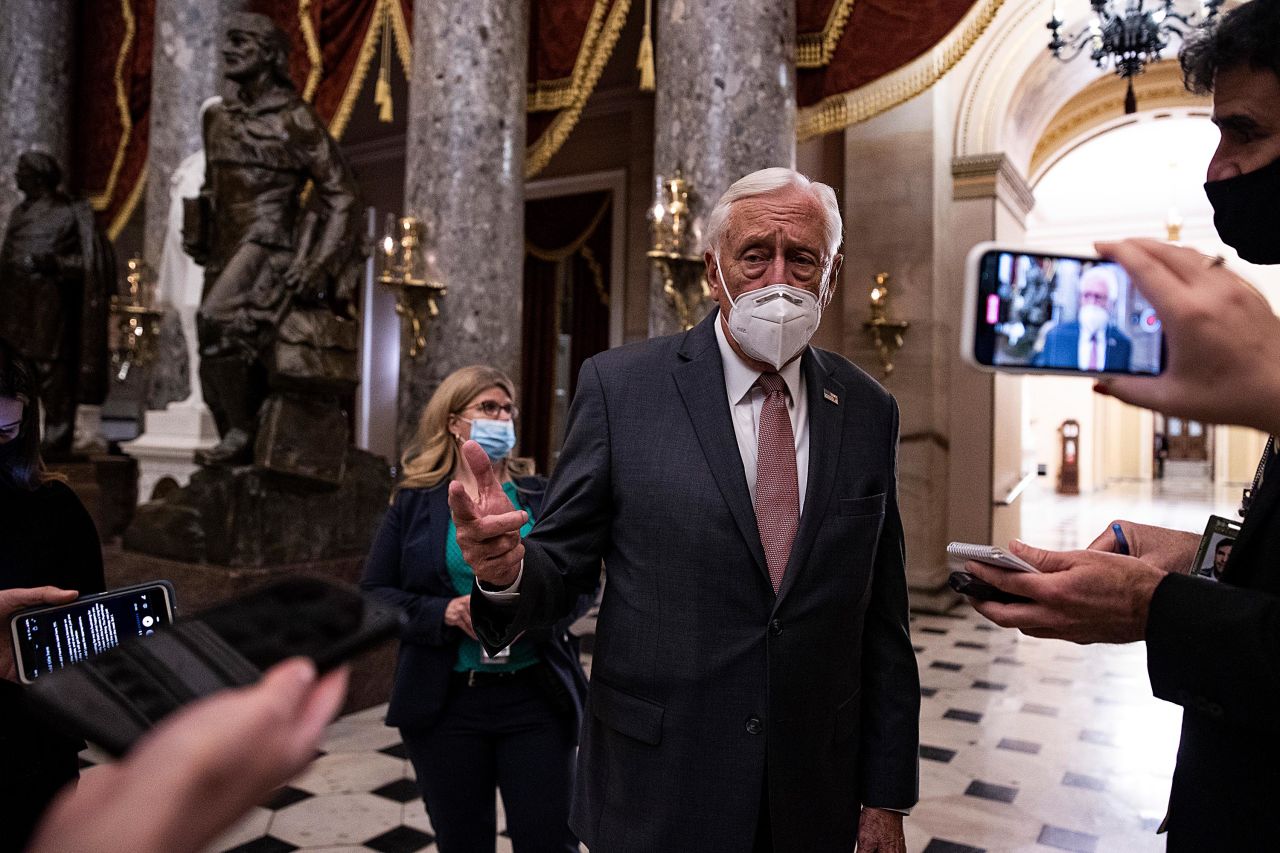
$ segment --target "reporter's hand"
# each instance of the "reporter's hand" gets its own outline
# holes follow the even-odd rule
[[[17,681],[17,669],[13,651],[11,634],[8,628],[8,618],[20,610],[41,605],[52,605],[69,603],[78,597],[78,591],[61,589],[51,586],[45,586],[34,588],[17,588],[0,590],[0,679]]]
[[[471,622],[470,605],[470,595],[452,598],[446,607],[444,618],[445,624],[460,628],[472,639],[478,639]]]
[[[1149,606],[1154,590],[1167,573],[1141,559],[1093,550],[1057,552],[1042,550],[1016,540],[1010,547],[1011,552],[1040,569],[1040,574],[1006,570],[971,561],[965,564],[966,570],[1004,591],[1033,599],[1032,603],[1003,604],[970,599],[973,608],[997,625],[1016,628],[1031,636],[1062,639],[1078,643],[1126,643],[1144,639]]]
[[[1126,521],[1116,520],[1111,524],[1119,524],[1129,545],[1129,555],[1140,559],[1166,572],[1185,573],[1192,564],[1199,545],[1200,536],[1193,533]],[[1089,550],[1116,552],[1116,539],[1110,525],[1088,546]]]
[[[1146,238],[1096,244],[1099,254],[1123,266],[1160,317],[1168,346],[1168,366],[1158,377],[1107,377],[1095,384],[1095,390],[1150,410],[1211,423],[1250,426],[1273,434],[1280,431],[1280,320],[1260,292],[1226,268],[1196,251]]]
[[[345,667],[318,679],[312,662],[297,657],[271,668],[255,686],[221,692],[194,703],[170,717],[136,744],[120,763],[89,769],[76,787],[67,787],[57,798],[37,830],[28,853],[55,853],[72,850],[91,850],[97,853],[129,853],[140,850],[163,850],[167,853],[195,853],[204,849],[253,806],[265,800],[270,793],[297,775],[314,757],[325,728],[340,709],[348,685]]]
[[[860,853],[905,853],[906,849],[903,827],[903,814],[874,807],[863,807],[859,819],[857,842],[856,850]]]
[[[462,483],[456,479],[449,485],[448,500],[457,531],[457,541],[465,560],[472,568],[477,578],[492,588],[505,588],[514,583],[518,576],[524,549],[519,532],[527,520],[527,512],[515,510],[494,473],[489,458],[479,444],[470,440],[461,445],[462,463],[468,466],[478,486],[478,494],[470,495]]]

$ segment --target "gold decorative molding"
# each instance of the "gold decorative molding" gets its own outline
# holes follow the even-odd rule
[[[133,127],[129,106],[127,89],[124,80],[125,67],[136,36],[136,17],[133,10],[131,0],[120,0],[120,10],[125,28],[113,75],[116,105],[121,123],[121,134],[105,188],[99,193],[94,194],[88,197],[93,210],[102,211],[108,207],[114,195],[132,133]],[[139,186],[143,182],[139,178]]]
[[[567,139],[579,120],[582,110],[600,78],[626,22],[632,0],[612,0],[612,5],[599,33],[591,39],[592,49],[587,51],[590,29],[584,38],[583,49],[579,55],[579,64],[584,70],[571,100],[552,121],[550,125],[539,137],[535,144],[526,150],[525,163],[525,179],[531,178],[543,169]],[[597,8],[610,1],[599,0]],[[589,53],[589,61],[583,66],[584,59]]]
[[[323,56],[316,31],[310,13],[313,0],[298,0],[297,14],[310,68],[302,94],[302,99],[310,104],[323,74]]]
[[[1023,220],[1034,206],[1035,200],[1033,192],[1025,179],[1004,153],[956,156],[952,161],[953,199],[958,200],[986,198],[995,198],[1005,203],[1014,214]]]
[[[148,172],[148,164],[144,162],[134,186],[114,218],[108,226],[107,231],[108,238],[113,241],[118,237],[132,216],[145,191]]]
[[[336,140],[341,138],[349,121],[357,99],[362,90],[375,54],[386,35],[385,16],[389,16],[392,23],[392,32],[397,34],[395,40],[399,43],[399,35],[396,25],[396,16],[400,13],[400,25],[404,23],[398,0],[378,0],[372,15],[351,76],[338,107],[329,123],[329,130]],[[403,50],[398,50],[405,75],[412,75],[411,67]]]
[[[597,44],[603,31],[606,14],[609,10],[611,0],[595,0],[574,68],[570,76],[554,80],[538,81],[528,87],[527,113],[564,110],[572,105],[590,73],[591,65],[595,57]]]
[[[844,32],[856,0],[834,0],[833,4],[823,29],[819,32],[797,33],[796,66],[799,69],[810,69],[826,67],[830,62],[838,43]]]
[[[829,97],[818,103],[800,110],[797,115],[797,138],[801,141],[835,131],[872,118],[924,92],[960,61],[986,30],[1005,0],[977,0],[973,7],[951,31],[930,50],[898,69],[854,90]]]
[[[1072,147],[1071,143],[1090,131],[1124,117],[1125,81],[1109,73],[1091,82],[1077,93],[1055,113],[1034,147],[1030,164],[1030,175],[1039,175]],[[1194,95],[1185,89],[1179,64],[1176,60],[1168,59],[1149,65],[1144,73],[1132,79],[1140,112],[1163,109],[1194,108],[1211,109],[1212,97]]]

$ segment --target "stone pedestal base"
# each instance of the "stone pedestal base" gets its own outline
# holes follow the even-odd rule
[[[94,454],[49,464],[49,471],[65,477],[92,517],[102,540],[108,540],[122,533],[131,521],[136,504],[137,465],[134,460],[126,456]]]
[[[120,546],[108,546],[104,551],[107,586],[111,588],[163,579],[173,583],[180,619],[287,574],[308,574],[351,583],[358,581],[364,556],[254,568],[232,568],[175,561],[123,550]],[[350,663],[353,675],[344,714],[388,701],[394,671],[396,642],[390,642],[355,657]]]
[[[137,489],[139,502],[144,502],[153,498],[156,485],[165,478],[170,478],[179,486],[186,485],[198,467],[193,461],[194,452],[214,446],[218,440],[217,430],[209,411],[203,404],[191,405],[180,403],[171,405],[165,409],[146,412],[144,432],[136,439],[121,445],[121,449],[138,461],[139,476]]]
[[[234,568],[260,568],[365,555],[388,504],[392,483],[389,467],[380,457],[348,447],[341,486],[325,488],[255,466],[202,468],[193,475],[188,485],[159,500],[142,505],[123,539],[125,549],[168,559],[192,563],[209,563]]]

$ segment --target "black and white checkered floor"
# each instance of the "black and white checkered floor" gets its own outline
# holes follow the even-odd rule
[[[921,728],[921,802],[906,822],[907,850],[929,853],[970,853],[974,851],[1163,851],[1163,838],[1153,833],[1165,810],[1181,711],[1152,697],[1146,675],[1143,645],[1085,647],[1031,638],[993,626],[963,607],[952,616],[916,616],[912,625],[923,685]],[[434,836],[395,731],[382,725],[383,706],[343,718],[332,725],[323,744],[323,755],[299,778],[227,834],[215,849],[254,853],[281,851],[434,851]],[[1190,528],[1201,526],[1208,511],[1230,509],[1226,491],[1165,500],[1148,486],[1114,487],[1089,499],[1033,495],[1024,511],[1024,538],[1051,548],[1080,547],[1115,516]],[[509,840],[496,838],[497,853],[511,851]]]

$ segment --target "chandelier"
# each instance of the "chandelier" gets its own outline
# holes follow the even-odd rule
[[[1052,17],[1047,26],[1053,34],[1047,48],[1056,58],[1067,63],[1086,51],[1099,70],[1112,66],[1116,74],[1128,82],[1124,111],[1129,115],[1137,110],[1132,78],[1142,72],[1147,64],[1160,59],[1172,36],[1184,37],[1187,32],[1212,20],[1226,0],[1201,0],[1195,13],[1177,12],[1175,0],[1158,0],[1149,5],[1143,0],[1090,0],[1092,15],[1088,24],[1077,33],[1064,37],[1061,31],[1064,24],[1059,0],[1055,0]]]

